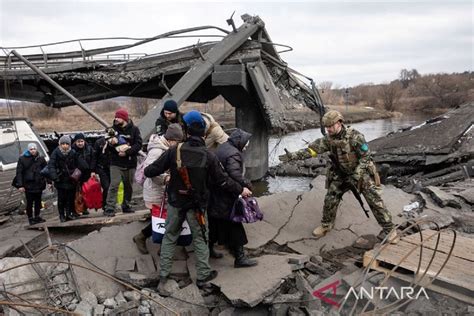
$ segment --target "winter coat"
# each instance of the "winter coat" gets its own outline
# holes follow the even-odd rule
[[[155,125],[157,134],[161,136],[165,134],[167,130],[169,125],[173,123],[177,123],[182,127],[184,134],[185,135],[186,135],[184,125],[185,127],[185,124],[183,120],[183,114],[178,111],[176,117],[176,118],[171,121],[168,121],[164,115],[164,111],[162,108],[159,118],[156,120]]]
[[[190,181],[199,198],[199,203],[201,207],[206,208],[208,204],[209,190],[211,186],[221,187],[236,194],[242,192],[242,186],[228,177],[222,169],[216,156],[211,152],[206,149],[204,140],[201,137],[191,136],[183,144],[181,150],[181,158],[184,166],[188,166],[197,163],[192,161],[192,157],[196,157],[202,154],[205,159],[205,163],[201,165],[200,161],[196,162],[200,165],[188,168]],[[182,209],[190,209],[190,205],[195,205],[193,198],[189,195],[184,195],[180,193],[180,189],[186,191],[186,187],[177,169],[177,147],[173,146],[159,157],[160,158],[144,169],[144,174],[148,177],[153,177],[159,175],[170,169],[170,182],[168,186],[168,203],[173,206]],[[186,153],[194,153],[189,155]]]
[[[205,139],[206,147],[214,151],[216,150],[219,145],[225,143],[229,137],[219,124],[215,120],[211,114],[201,112],[203,118],[206,124],[205,135]]]
[[[80,182],[83,183],[87,181],[90,177],[91,176],[91,172],[95,170],[96,160],[94,151],[92,147],[87,143],[84,144],[86,145],[82,148],[78,148],[75,144],[71,146],[83,160],[86,164],[87,168],[82,172]]]
[[[153,204],[159,205],[163,196],[164,186],[164,176],[160,175],[152,178],[146,178],[143,184],[143,197],[146,207],[151,209]],[[151,164],[159,158],[165,151],[169,149],[169,144],[167,140],[163,136],[159,136],[156,134],[152,134],[148,143],[147,150],[147,155],[144,161],[144,166],[146,167]]]
[[[106,144],[108,147],[108,144],[104,136],[100,138],[95,141],[93,149],[94,151],[93,167],[92,170],[97,173],[97,168],[108,170],[110,167],[111,154],[107,149]]]
[[[41,176],[40,172],[47,164],[45,158],[39,155],[39,153],[35,156],[31,155],[31,154],[27,149],[20,157],[18,161],[16,172],[17,184],[20,187],[24,187],[26,192],[36,193],[40,193],[44,190],[46,186],[46,182],[45,177]]]
[[[251,182],[244,177],[244,159],[242,150],[247,142],[250,138],[251,134],[237,128],[229,137],[228,141],[218,147],[216,154],[220,162],[229,176],[243,187],[252,188]],[[216,218],[229,219],[235,201],[238,197],[239,193],[231,192],[227,191],[220,187],[214,186],[211,190],[211,194],[209,208],[209,215]]]
[[[142,148],[142,139],[140,134],[140,130],[135,126],[131,120],[129,120],[127,125],[123,128],[114,123],[113,128],[117,133],[117,138],[124,139],[130,147],[129,149],[125,151],[126,155],[121,157],[116,149],[119,144],[115,145],[108,144],[107,149],[110,154],[110,165],[130,169],[136,168],[137,164],[137,157],[138,153]]]
[[[68,154],[63,154],[58,146],[51,155],[49,160],[48,167],[50,174],[51,178],[54,182],[56,188],[71,190],[76,188],[77,184],[75,181],[70,178],[70,176],[76,168],[79,168],[82,172],[87,169],[87,164],[79,155],[74,149],[71,149]]]

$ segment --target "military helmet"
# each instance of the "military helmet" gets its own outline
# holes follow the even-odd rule
[[[332,126],[333,125],[339,121],[344,121],[344,118],[341,113],[335,110],[331,110],[326,113],[325,114],[322,119],[323,125],[326,127]]]

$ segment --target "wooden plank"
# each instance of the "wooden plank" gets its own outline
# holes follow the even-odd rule
[[[454,290],[448,286],[437,280],[430,284],[426,283],[431,279],[426,277],[425,277],[420,285],[427,289],[435,291],[444,295],[446,295],[467,303],[473,305],[474,305],[474,297],[471,292],[465,293],[464,289],[458,289],[458,291]],[[391,269],[388,269],[378,266],[373,270],[376,270],[388,274],[390,273],[394,277],[407,282],[412,283],[413,281],[413,276],[400,273],[395,271],[391,272]]]
[[[135,269],[135,258],[122,257],[118,257],[117,260],[116,271],[134,271]]]
[[[108,217],[104,216],[102,212],[91,211],[91,214],[87,216],[83,216],[77,219],[61,223],[58,218],[51,219],[43,223],[33,225],[26,227],[29,229],[41,229],[45,226],[49,228],[64,227],[91,226],[89,225],[112,225],[131,222],[141,220],[150,217],[150,210],[140,210],[133,213],[116,213],[116,216],[112,217]]]
[[[469,238],[461,236],[457,233],[455,246],[453,250],[453,255],[457,257],[465,259],[470,261],[474,261],[474,239]],[[449,253],[455,235],[451,232],[442,232],[437,250],[447,254]],[[423,242],[424,247],[430,249],[434,250],[436,246],[437,236],[437,232],[433,230],[426,230],[422,232],[423,236],[424,244]],[[402,240],[408,242],[412,244],[420,244],[421,242],[419,233],[403,237]],[[432,236],[433,238],[427,239]]]
[[[437,278],[443,281],[469,290],[474,292],[474,270],[468,267],[472,267],[472,262],[455,256],[451,256],[447,264]],[[410,252],[414,245],[401,240],[397,245],[389,245],[378,255],[376,264],[372,264],[371,268],[375,269],[379,267],[382,262],[392,265],[398,265],[401,259]],[[415,250],[398,266],[413,272],[417,271],[419,260],[419,250]],[[430,277],[434,277],[448,256],[441,252],[437,252],[435,257],[426,275]],[[419,275],[424,273],[434,252],[432,249],[423,248],[422,260]],[[373,250],[364,254],[364,265],[368,265],[374,254]]]

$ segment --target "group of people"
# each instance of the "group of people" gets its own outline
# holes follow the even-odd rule
[[[167,189],[167,216],[165,226],[166,231],[160,249],[160,280],[158,290],[161,295],[166,296],[170,294],[165,288],[171,270],[175,248],[184,220],[188,222],[192,234],[194,251],[196,256],[197,284],[200,288],[207,282],[217,276],[217,271],[210,269],[209,258],[222,258],[223,254],[216,252],[213,247],[215,243],[226,245],[235,258],[233,266],[237,268],[255,266],[257,261],[246,257],[243,246],[248,242],[243,224],[230,221],[230,214],[235,201],[240,196],[247,197],[251,195],[251,183],[244,176],[244,164],[243,153],[250,140],[251,134],[237,128],[229,137],[211,115],[194,111],[183,114],[178,111],[177,103],[172,100],[167,100],[156,123],[156,134],[151,135],[148,144],[144,173],[147,178],[143,185],[143,195],[146,207],[150,207],[161,202],[163,189]],[[152,228],[149,224],[138,234],[133,239],[141,253],[147,253],[146,240],[152,234]],[[186,171],[183,177],[183,167]],[[204,217],[200,221],[199,216]]]
[[[230,221],[230,215],[236,198],[252,196],[252,183],[244,177],[244,153],[252,136],[248,132],[237,129],[228,136],[210,114],[193,111],[183,114],[174,100],[167,100],[156,122],[156,132],[149,137],[144,167],[143,199],[147,208],[152,209],[154,205],[160,205],[166,189],[167,207],[166,230],[160,250],[160,280],[157,292],[164,296],[171,295],[165,288],[170,274],[176,245],[184,220],[188,222],[192,234],[194,251],[196,256],[197,284],[199,288],[217,276],[217,271],[210,268],[209,257],[220,259],[223,255],[214,250],[215,243],[226,245],[230,252],[235,257],[234,268],[249,267],[256,265],[257,261],[246,256],[243,246],[248,242],[243,224]],[[126,110],[120,108],[115,114],[113,126],[106,137],[98,139],[93,147],[88,145],[82,134],[77,134],[72,141],[69,136],[61,136],[59,146],[53,151],[48,164],[50,178],[57,190],[60,221],[74,219],[77,215],[74,209],[74,196],[80,185],[91,177],[99,177],[103,192],[103,211],[106,216],[115,216],[118,187],[123,181],[124,195],[121,207],[123,212],[133,212],[131,207],[132,187],[139,152],[142,148],[142,139],[139,130],[130,119]],[[344,125],[344,119],[338,111],[330,111],[322,118],[328,135],[311,143],[307,149],[279,156],[282,161],[313,157],[324,152],[329,152],[334,156],[333,165],[327,172],[327,191],[321,225],[312,232],[315,237],[322,237],[333,228],[337,209],[344,193],[353,185],[364,195],[377,221],[383,227],[379,237],[383,238],[390,234],[390,241],[395,242],[397,237],[391,217],[382,200],[375,167],[367,144],[362,133]],[[39,215],[42,191],[47,183],[40,173],[46,164],[44,158],[39,156],[33,143],[19,159],[17,174],[21,190],[26,193],[29,224],[43,221]],[[132,238],[140,252],[147,253],[146,241],[152,234],[151,223]],[[81,171],[79,181],[71,177],[77,168]],[[33,216],[32,208],[33,203],[36,208]]]

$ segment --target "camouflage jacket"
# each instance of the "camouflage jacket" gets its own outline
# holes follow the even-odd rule
[[[325,152],[330,152],[335,158],[338,161],[341,171],[350,176],[354,176],[359,179],[363,174],[367,172],[374,166],[368,145],[363,134],[356,130],[350,127],[343,126],[342,130],[338,135],[331,137],[327,135],[314,141],[308,145],[308,148],[300,150],[294,154],[296,159],[304,159],[316,156]]]

